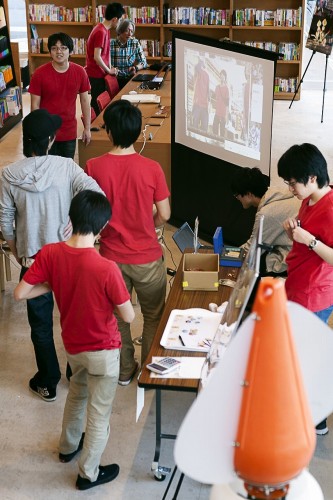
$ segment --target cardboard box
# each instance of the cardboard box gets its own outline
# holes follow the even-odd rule
[[[184,254],[183,265],[183,290],[200,290],[217,291],[218,289],[219,256],[216,254],[192,254]]]

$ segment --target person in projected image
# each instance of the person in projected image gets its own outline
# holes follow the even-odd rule
[[[233,177],[231,184],[231,189],[235,197],[242,205],[245,210],[251,207],[257,208],[255,220],[251,235],[247,242],[242,245],[246,252],[249,250],[253,237],[257,234],[260,218],[264,214],[264,220],[262,240],[265,245],[272,247],[263,252],[261,257],[260,276],[287,277],[287,271],[286,258],[291,248],[291,243],[287,235],[284,230],[283,223],[286,218],[295,217],[300,207],[300,203],[289,191],[274,187],[269,187],[269,177],[263,174],[260,170],[260,168],[240,168]]]
[[[220,73],[220,83],[216,86],[215,91],[215,98],[216,106],[215,113],[213,121],[213,133],[218,136],[223,137],[225,136],[225,128],[227,120],[229,109],[229,89],[227,83],[227,72],[223,69]]]
[[[194,70],[194,93],[193,97],[192,120],[192,124],[194,128],[199,129],[204,132],[207,132],[208,128],[208,120],[209,90],[209,76],[205,68],[205,64],[203,60],[199,60]]]

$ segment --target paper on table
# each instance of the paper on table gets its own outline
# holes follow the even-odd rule
[[[178,378],[197,379],[201,379],[201,373],[203,364],[205,360],[205,357],[173,357],[181,362],[180,367],[173,371],[165,375],[161,375],[151,372],[150,377],[153,378],[164,378],[162,379],[171,378]],[[153,362],[159,361],[163,357],[152,357]]]

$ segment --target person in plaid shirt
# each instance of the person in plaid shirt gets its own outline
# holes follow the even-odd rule
[[[110,49],[111,65],[119,70],[118,71],[117,77],[120,89],[124,87],[129,80],[140,70],[147,67],[147,61],[139,41],[135,38],[133,36],[135,32],[135,24],[129,19],[123,19],[116,28],[117,38],[110,41]]]

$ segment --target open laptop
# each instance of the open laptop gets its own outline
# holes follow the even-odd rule
[[[181,252],[184,253],[186,248],[194,250],[194,233],[189,224],[186,221],[172,236],[173,239]],[[212,249],[212,246],[208,246],[202,245],[198,240],[198,248]]]
[[[147,73],[139,73],[131,79],[133,80],[131,81],[138,82],[145,82],[150,81],[156,76],[155,74]]]
[[[162,86],[165,80],[167,75],[171,68],[171,64],[164,65],[161,69],[150,81],[142,82],[140,86],[142,89],[149,90],[159,90]],[[163,76],[161,76],[163,72],[164,70],[164,72]]]

